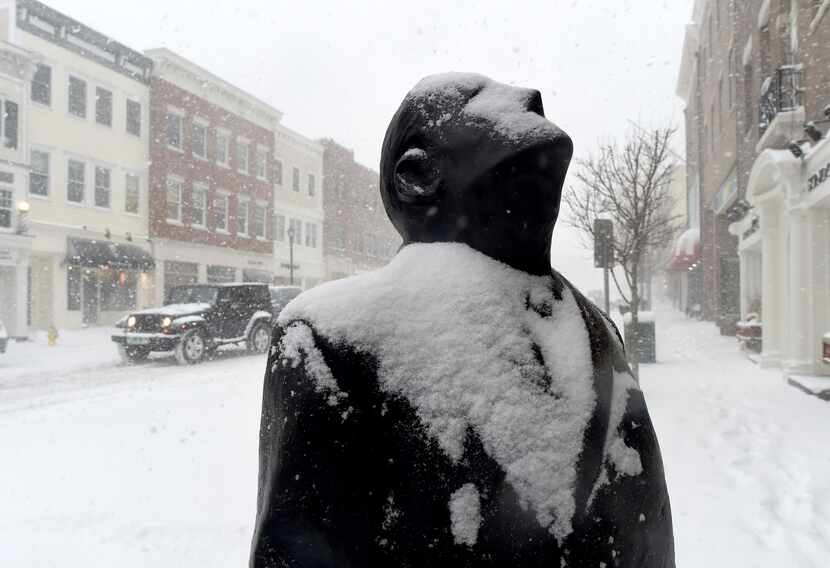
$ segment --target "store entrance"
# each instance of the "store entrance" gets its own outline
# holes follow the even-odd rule
[[[98,270],[86,269],[82,273],[82,321],[85,326],[98,323],[99,292]]]

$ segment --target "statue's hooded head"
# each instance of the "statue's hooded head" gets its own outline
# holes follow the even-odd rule
[[[559,210],[562,186],[572,153],[572,142],[565,133],[545,118],[539,91],[505,85],[476,74],[450,73],[424,78],[408,93],[390,123],[384,141],[381,160],[380,189],[387,213],[406,244],[417,242],[460,242],[521,270],[537,274],[550,273],[550,240]]]

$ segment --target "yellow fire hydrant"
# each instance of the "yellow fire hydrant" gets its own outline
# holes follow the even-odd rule
[[[48,345],[51,347],[56,345],[59,335],[57,328],[53,325],[50,325],[47,332]]]

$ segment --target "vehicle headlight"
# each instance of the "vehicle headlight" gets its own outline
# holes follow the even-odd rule
[[[136,319],[135,316],[129,316],[127,320],[127,326],[130,328],[134,327],[136,323]]]
[[[164,328],[169,327],[172,323],[172,319],[169,317],[164,317],[161,322],[161,326]]]

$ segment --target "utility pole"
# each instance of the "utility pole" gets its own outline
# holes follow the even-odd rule
[[[289,238],[289,255],[290,285],[294,285],[294,270],[293,251],[295,232],[293,227],[289,227],[287,234]]]

